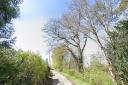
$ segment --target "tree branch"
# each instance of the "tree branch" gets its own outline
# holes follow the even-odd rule
[[[77,61],[78,59],[74,52],[67,46],[65,45],[67,48],[67,49],[71,54],[73,58]]]
[[[82,48],[82,54],[84,50],[87,43],[87,36],[84,42],[84,44]]]

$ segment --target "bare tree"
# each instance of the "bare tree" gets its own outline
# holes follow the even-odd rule
[[[48,23],[45,28],[45,30],[50,37],[51,35],[51,39],[55,40],[53,41],[59,43],[65,43],[63,44],[67,47],[66,48],[71,54],[74,59],[77,63],[78,67],[78,71],[82,71],[83,69],[83,53],[86,45],[88,32],[84,33],[83,34],[80,30],[82,27],[81,18],[80,14],[74,11],[70,12],[66,14],[65,14],[58,20],[53,20]]]

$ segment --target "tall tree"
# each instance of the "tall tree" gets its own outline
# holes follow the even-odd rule
[[[127,64],[128,60],[128,21],[121,21],[121,22],[116,25],[118,26],[115,26],[115,29],[117,30],[110,32],[109,33],[112,40],[111,42],[108,42],[107,48],[108,56],[111,62],[112,62],[112,66],[114,67],[113,70],[115,73],[116,78],[118,85],[127,85],[128,83],[128,62]]]
[[[83,34],[80,30],[80,28],[84,27],[83,26],[81,22],[81,18],[80,14],[74,11],[75,12],[70,12],[66,14],[65,14],[58,20],[53,20],[48,23],[45,28],[45,30],[50,37],[56,42],[57,42],[57,45],[60,41],[60,43],[64,43],[64,44],[66,48],[71,54],[74,59],[77,63],[78,67],[78,70],[81,71],[83,70],[83,53],[86,45],[88,32],[85,35],[85,33]]]
[[[12,19],[17,18],[19,14],[19,6],[18,5],[23,1],[21,0],[0,0],[0,46],[4,46],[8,47],[12,45],[14,42],[15,38],[12,37],[12,35],[14,32],[14,30],[12,24]]]

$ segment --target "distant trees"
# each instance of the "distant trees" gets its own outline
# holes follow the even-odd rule
[[[128,83],[128,62],[127,64],[128,60],[128,22],[127,20],[125,21],[121,21],[115,26],[115,30],[111,32],[109,32],[110,38],[111,38],[111,42],[108,42],[107,48],[108,56],[110,60],[112,62],[113,70],[114,74],[115,72],[115,78],[117,81],[118,85],[127,85]]]
[[[52,55],[52,59],[54,63],[53,62],[53,67],[59,70],[60,71],[64,70],[63,69],[63,65],[64,61],[63,62],[64,58],[65,52],[66,51],[64,45],[61,45],[57,47],[53,50]]]
[[[8,47],[14,43],[15,40],[16,39],[12,37],[12,35],[14,32],[13,26],[12,23],[12,19],[14,19],[18,17],[19,15],[19,6],[18,5],[23,1],[21,0],[0,0],[0,46],[7,46]]]

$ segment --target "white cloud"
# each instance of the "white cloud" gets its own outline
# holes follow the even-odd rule
[[[17,40],[15,46],[13,47],[18,48],[20,48],[26,51],[32,51],[37,53],[38,52],[44,57],[46,54],[46,49],[47,45],[46,47],[46,42],[43,42],[46,40],[42,39],[44,38],[42,37],[46,35],[41,31],[41,29],[43,26],[45,22],[44,23],[42,18],[35,18],[37,19],[30,20],[26,20],[18,19],[14,21],[14,25],[16,33],[14,34],[17,36]]]

